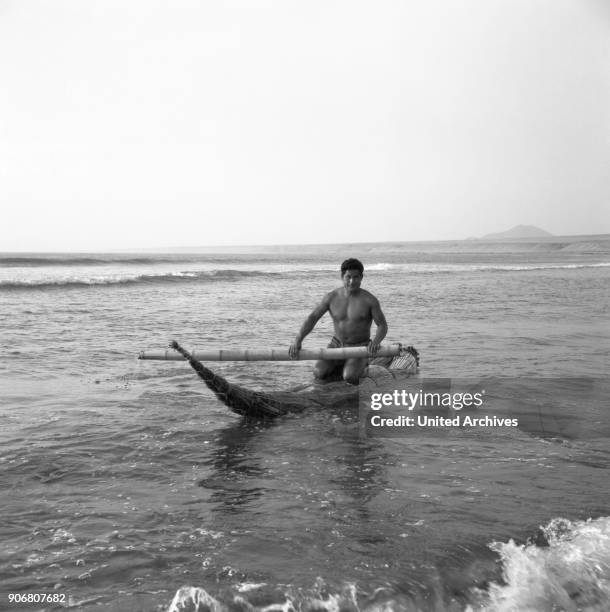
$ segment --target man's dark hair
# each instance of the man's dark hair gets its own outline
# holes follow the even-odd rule
[[[341,265],[341,277],[343,277],[346,271],[351,269],[358,270],[363,275],[364,268],[363,264],[357,259],[353,258],[349,258],[344,261]]]

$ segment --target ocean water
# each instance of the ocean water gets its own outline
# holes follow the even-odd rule
[[[610,518],[608,484],[610,424],[608,404],[610,248],[606,239],[575,242],[372,244],[218,254],[0,255],[1,430],[0,463],[1,501],[0,610],[162,611],[193,610],[464,611],[600,611],[610,609]],[[388,340],[416,345],[422,358],[417,381],[435,377],[477,381],[490,395],[480,414],[517,414],[519,427],[418,429],[393,437],[363,437],[357,406],[315,406],[269,423],[245,422],[218,401],[185,363],[137,361],[138,351],[164,349],[173,338],[188,348],[287,347],[311,307],[339,282],[339,262],[347,256],[361,257],[366,267],[363,285],[379,298],[389,324]],[[311,363],[221,363],[210,366],[233,382],[263,391],[284,390],[311,379]],[[333,330],[327,316],[305,342],[308,347],[325,346]],[[26,602],[41,593],[57,595],[55,603]]]

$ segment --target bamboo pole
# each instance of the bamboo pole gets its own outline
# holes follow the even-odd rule
[[[217,349],[219,350],[191,351],[192,357],[199,361],[292,361],[287,349]],[[340,348],[302,349],[296,360],[300,361],[321,359],[328,360],[340,360],[371,357],[366,347],[344,347]],[[137,359],[148,360],[181,361],[186,358],[173,350],[169,349],[164,351],[141,351]],[[374,356],[379,357],[390,357],[402,355],[405,351],[400,343],[386,346],[382,346]]]

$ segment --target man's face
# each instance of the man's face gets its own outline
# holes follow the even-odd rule
[[[342,277],[343,284],[345,288],[348,292],[352,292],[357,291],[360,287],[362,281],[363,275],[359,270],[355,269],[347,269]]]

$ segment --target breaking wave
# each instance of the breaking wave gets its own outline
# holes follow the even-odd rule
[[[439,264],[413,263],[377,263],[366,266],[366,271],[376,271],[380,272],[391,271],[398,271],[415,274],[451,273],[462,272],[524,272],[546,270],[566,270],[590,268],[597,268],[610,267],[610,262],[600,262],[596,263],[566,263],[558,264],[548,263],[526,264]]]
[[[113,273],[94,275],[89,274],[80,276],[66,276],[53,278],[23,279],[0,281],[0,289],[18,289],[31,288],[35,289],[80,287],[114,285],[123,285],[165,283],[202,282],[213,282],[237,280],[245,278],[264,276],[277,276],[278,272],[248,271],[227,269],[229,270],[164,272],[145,274]]]
[[[50,257],[42,256],[4,256],[0,255],[0,266],[5,267],[19,267],[74,266],[98,266],[119,264],[122,265],[149,265],[153,264],[182,263],[196,261],[195,259],[182,257],[133,257],[107,256],[97,257],[63,256],[54,256]]]
[[[421,589],[408,589],[390,586],[368,590],[362,585],[348,583],[333,589],[320,578],[311,588],[306,590],[283,585],[240,583],[213,595],[198,586],[184,586],[176,592],[166,612],[227,612],[233,610],[247,610],[254,612],[312,610],[330,612],[345,610],[352,612],[409,612],[413,610],[444,612],[550,612],[554,610],[590,612],[606,612],[610,601],[610,516],[574,522],[558,517],[540,529],[534,541],[519,546],[513,540],[492,543],[490,547],[498,556],[498,576],[485,587],[472,586],[459,593],[444,583],[442,576],[431,578],[429,585],[420,584]]]
[[[159,266],[150,266],[150,260],[137,259],[116,261],[111,266],[108,260],[74,259],[72,263],[55,267],[48,258],[45,264],[32,266],[15,263],[30,258],[10,258],[11,263],[4,265],[7,260],[0,257],[0,290],[61,288],[144,284],[191,283],[203,283],[219,281],[236,281],[256,277],[277,278],[287,274],[307,275],[336,273],[336,267],[325,263],[313,262],[296,263],[292,262],[219,262],[218,268],[212,261],[200,262],[181,270],[175,265],[161,264],[162,260],[156,260]],[[592,263],[528,263],[524,264],[434,263],[381,262],[367,265],[364,272],[377,274],[434,275],[492,273],[530,273],[535,271],[570,270],[602,268],[610,267],[610,262]]]
[[[483,595],[484,605],[480,609],[486,612],[501,612],[511,610],[529,611],[564,610],[568,611],[601,612],[608,609],[610,602],[610,517],[603,517],[593,520],[572,522],[566,519],[556,518],[540,529],[536,542],[520,545],[511,540],[507,543],[494,542],[490,547],[500,555],[502,570],[502,581],[491,584]]]

